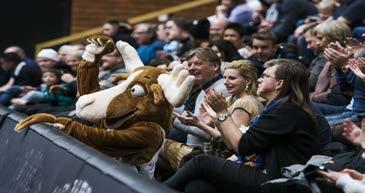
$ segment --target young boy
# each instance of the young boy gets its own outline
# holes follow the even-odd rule
[[[23,109],[27,105],[37,103],[48,103],[54,106],[68,106],[73,104],[75,99],[74,97],[70,95],[70,89],[67,84],[61,82],[61,74],[58,70],[54,69],[43,69],[42,79],[43,83],[36,91],[31,91],[27,93],[27,94],[20,98],[16,98],[11,100],[12,104],[9,108],[19,110]]]

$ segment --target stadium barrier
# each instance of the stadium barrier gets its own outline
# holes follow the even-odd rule
[[[0,193],[118,193],[171,193],[176,192],[167,187],[141,176],[134,171],[131,166],[118,162],[96,150],[69,136],[47,124],[40,124],[34,125],[25,131],[18,133],[14,131],[14,127],[20,120],[24,119],[24,115],[16,112],[12,112],[4,107],[0,107]]]

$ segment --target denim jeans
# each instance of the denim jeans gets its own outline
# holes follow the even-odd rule
[[[343,123],[345,119],[349,118],[350,119],[353,121],[359,121],[360,119],[359,114],[360,116],[360,114],[353,111],[347,111],[339,114],[328,116],[325,117],[329,124],[330,125],[335,125],[341,123]]]
[[[10,102],[12,98],[15,98],[19,96],[22,92],[22,90],[20,86],[11,86],[10,88],[5,91],[1,93],[0,94],[0,104],[4,106],[9,106],[11,104]]]
[[[346,109],[346,106],[339,106],[331,105],[323,103],[313,102],[314,106],[318,108],[322,113],[322,114],[326,116],[335,115],[348,111],[350,110]]]

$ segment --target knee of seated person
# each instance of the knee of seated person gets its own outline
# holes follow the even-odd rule
[[[8,88],[5,92],[6,93],[15,93],[19,92],[20,89],[17,87],[12,87]]]
[[[22,86],[16,85],[14,85],[9,88],[17,91],[22,91],[22,89],[23,91]]]
[[[199,165],[203,166],[207,163],[210,158],[209,158],[210,156],[209,155],[201,154],[200,155],[196,155],[191,158],[187,161],[186,162],[182,162],[180,165],[180,167],[184,167],[186,165],[192,165],[196,166]]]
[[[201,155],[198,155],[192,158],[192,162],[196,162],[200,164],[204,164],[211,161],[211,160],[213,156],[204,154],[199,154]]]
[[[32,91],[34,90],[28,92],[29,94],[33,94],[37,92],[38,91]]]

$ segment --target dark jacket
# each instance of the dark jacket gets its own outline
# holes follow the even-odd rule
[[[297,105],[287,102],[283,102],[278,108],[266,114],[262,115],[259,123],[255,126],[251,127],[241,138],[239,144],[239,155],[244,155],[259,154],[264,156],[265,161],[264,166],[269,178],[279,177],[281,168],[294,164],[304,164],[313,154],[318,153],[319,147],[318,139],[319,140],[318,130],[314,121],[309,114],[305,112],[302,108]]]
[[[32,65],[24,63],[26,62],[20,62],[12,73],[12,77],[14,78],[14,83],[13,85],[23,86],[27,85],[35,87],[39,86],[42,82],[42,74],[41,69],[36,65]]]
[[[313,15],[317,13],[317,11],[314,5],[310,2],[306,0],[281,0],[277,5],[278,16],[277,20],[274,25],[274,26],[271,30],[271,32],[275,34],[276,37],[279,42],[285,42],[290,34],[293,33],[296,27],[296,22],[310,15]]]
[[[336,9],[332,16],[333,16],[334,19],[337,19],[339,17],[343,17],[348,20],[351,24],[350,25],[351,28],[353,28],[357,26],[362,26],[365,24],[364,20],[365,16],[365,12],[363,11],[365,8],[365,1],[363,0],[344,0],[340,3],[342,4],[337,8]]]
[[[310,72],[310,76],[308,81],[309,85],[309,88],[311,92],[314,91],[315,87],[316,86],[318,77],[321,72],[322,71],[325,64],[327,60],[326,59],[324,56],[324,54],[322,51],[317,57],[313,59],[309,67]]]
[[[365,83],[362,79],[358,77],[350,70],[349,70],[345,73],[340,70],[341,69],[336,69],[336,75],[337,81],[338,81],[342,91],[346,91],[350,89],[348,88],[353,88],[353,100],[352,110],[358,113],[364,113],[365,111]]]

